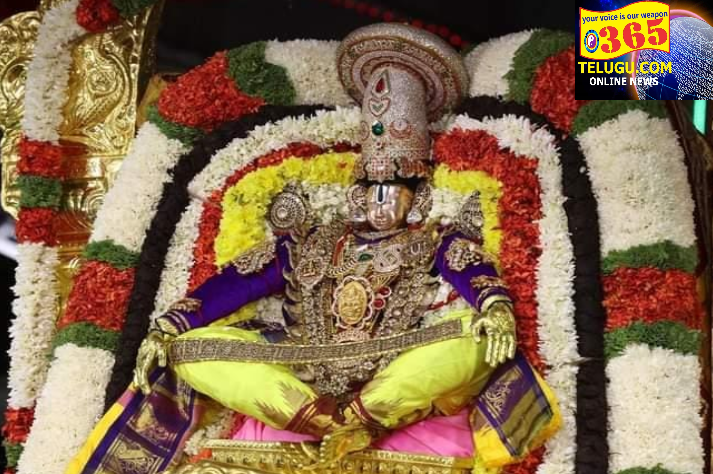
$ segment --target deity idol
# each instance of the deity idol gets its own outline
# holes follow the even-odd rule
[[[362,104],[361,155],[355,166],[356,183],[348,190],[349,216],[325,225],[314,225],[308,203],[295,182],[274,199],[268,215],[277,237],[242,255],[155,320],[139,351],[132,392],[108,411],[70,467],[67,473],[157,473],[171,466],[199,417],[200,399],[205,396],[276,429],[311,435],[321,442],[302,445],[312,462],[301,467],[302,471],[326,469],[347,454],[365,449],[385,434],[436,414],[452,415],[469,408],[478,465],[493,469],[518,460],[553,434],[559,423],[559,413],[550,389],[516,350],[516,321],[511,298],[492,257],[482,250],[482,216],[477,194],[472,195],[450,225],[425,224],[430,207],[431,143],[428,124],[456,105],[468,87],[468,76],[458,54],[434,35],[402,25],[388,24],[365,27],[349,35],[338,49],[339,74],[348,92]],[[285,327],[256,329],[208,326],[254,300],[277,294],[283,295]],[[434,304],[439,285],[449,285],[471,308],[454,312],[427,326],[421,315]]]

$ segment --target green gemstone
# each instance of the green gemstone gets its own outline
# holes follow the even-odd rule
[[[367,261],[372,259],[374,257],[370,254],[364,253],[359,255],[358,260],[361,262]]]
[[[382,123],[378,121],[374,122],[371,128],[373,133],[374,134],[378,136],[383,134],[384,132],[384,127]]]

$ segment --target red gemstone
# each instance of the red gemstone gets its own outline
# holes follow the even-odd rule
[[[385,87],[385,81],[383,77],[377,81],[376,87],[375,85],[375,90],[377,93],[381,93],[384,91]]]
[[[375,299],[373,303],[374,308],[378,310],[382,309],[385,305],[385,303],[383,299]]]
[[[454,46],[458,47],[458,46],[462,45],[463,42],[461,37],[459,35],[455,34],[450,36],[450,43]]]
[[[387,287],[380,287],[377,292],[381,295],[388,296],[391,294],[391,289]]]

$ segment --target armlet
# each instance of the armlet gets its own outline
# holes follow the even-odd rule
[[[275,242],[270,240],[256,246],[234,259],[230,264],[234,266],[239,274],[245,275],[255,273],[261,270],[276,258]]]
[[[458,237],[451,242],[445,254],[445,258],[448,266],[451,270],[458,271],[462,271],[470,265],[484,263],[493,264],[494,260],[487,252],[483,251],[479,245],[472,241],[467,239]]]

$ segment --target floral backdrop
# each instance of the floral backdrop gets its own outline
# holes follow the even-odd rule
[[[496,256],[515,298],[520,345],[545,376],[560,400],[565,422],[557,436],[522,463],[508,468],[511,473],[702,473],[704,464],[698,351],[703,314],[696,292],[697,252],[692,200],[683,150],[661,104],[652,102],[586,102],[574,100],[574,48],[572,35],[541,29],[510,34],[478,45],[464,57],[471,77],[470,97],[453,113],[434,125],[434,207],[428,219],[447,220],[471,191],[481,191],[485,216],[485,244]],[[219,266],[272,235],[264,220],[267,204],[289,179],[300,179],[323,221],[341,214],[357,146],[358,111],[338,82],[334,59],[337,42],[307,40],[256,42],[218,53],[168,86],[152,107],[99,213],[63,317],[55,323],[57,244],[53,227],[59,211],[63,163],[75,151],[57,141],[71,61],[70,46],[81,34],[100,31],[149,2],[71,0],[48,11],[42,20],[34,56],[28,71],[18,184],[23,192],[17,233],[20,244],[12,334],[9,407],[3,431],[10,472],[60,474],[98,419],[129,382],[137,348],[152,318],[215,272]],[[228,436],[235,427],[235,415],[226,410],[195,433],[185,450],[195,456],[203,438]],[[245,308],[234,318],[271,317],[279,300],[267,299]]]

